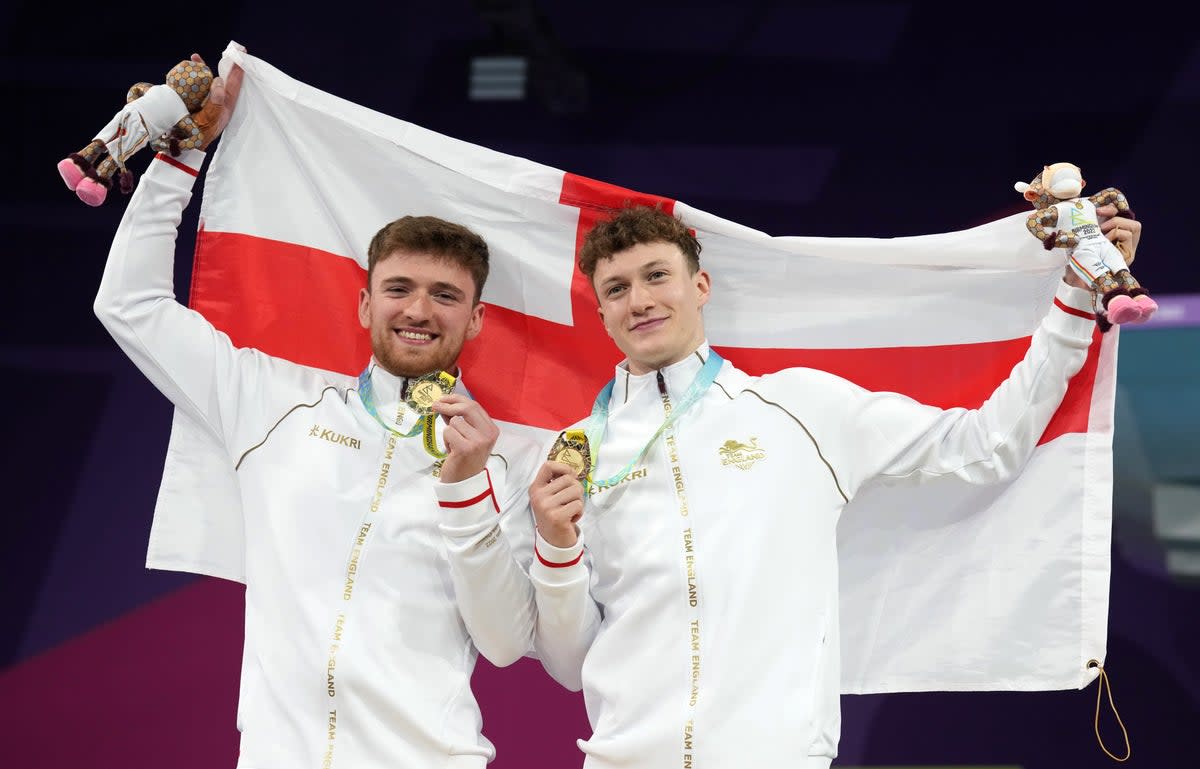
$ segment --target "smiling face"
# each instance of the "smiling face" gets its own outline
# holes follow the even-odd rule
[[[592,279],[599,303],[599,313],[609,335],[629,360],[629,370],[635,374],[642,374],[677,362],[693,352],[705,340],[701,309],[710,297],[710,277],[702,270],[691,271],[683,253],[676,244],[659,241],[638,244],[597,261]]]
[[[358,312],[361,325],[370,331],[373,355],[383,368],[395,376],[414,377],[441,370],[452,370],[466,341],[477,336],[482,327],[484,305],[476,300],[477,288],[470,270],[449,258],[435,255],[397,251],[380,258],[373,268],[368,287],[361,291]]]

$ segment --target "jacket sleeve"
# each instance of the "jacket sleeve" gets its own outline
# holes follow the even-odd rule
[[[491,468],[460,482],[434,484],[441,515],[439,526],[445,546],[459,611],[480,653],[495,665],[503,667],[511,664],[531,651],[537,612],[532,587],[527,574],[520,564],[513,531],[532,527],[527,503],[518,492],[527,482],[519,462],[506,473],[496,467],[497,477],[503,472],[503,481],[496,487]]]
[[[582,670],[584,659],[599,629],[602,618],[601,612],[590,591],[591,565],[581,532],[575,545],[564,549],[551,545],[535,532],[534,559],[530,566],[530,578],[534,588],[538,611],[535,646],[544,668],[563,686],[573,691],[582,690]]]
[[[166,397],[210,431],[227,448],[232,445],[231,432],[238,421],[239,393],[259,390],[255,384],[271,376],[268,368],[281,364],[254,350],[235,348],[228,337],[214,328],[204,317],[176,302],[173,285],[176,232],[205,156],[204,152],[189,149],[176,158],[159,157],[152,161],[129,203],[112,245],[94,307],[97,317],[132,361]]]
[[[841,457],[841,464],[849,469],[848,492],[852,493],[865,482],[875,478],[888,483],[920,483],[928,479],[951,475],[976,485],[1008,480],[1021,470],[1063,400],[1070,381],[1084,363],[1096,327],[1088,292],[1061,282],[1050,310],[1033,334],[1029,349],[1007,378],[978,409],[938,409],[894,393],[870,392],[844,381],[842,427],[853,440],[842,449],[853,455]]]
[[[461,615],[481,653],[496,665],[505,666],[528,654],[539,657],[547,671],[567,688],[578,691],[583,658],[599,625],[599,612],[591,598],[589,570],[583,558],[582,536],[573,548],[562,550],[548,545],[537,536],[527,493],[541,456],[533,445],[505,474],[505,488],[500,498],[487,471],[457,483],[441,483],[434,485],[443,517],[440,527],[446,545],[451,574]]]

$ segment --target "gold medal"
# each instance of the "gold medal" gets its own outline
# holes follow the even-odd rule
[[[568,430],[561,433],[548,454],[548,460],[561,463],[570,467],[575,473],[575,477],[581,481],[586,478],[590,470],[591,456],[587,437],[584,430]]]
[[[432,405],[446,395],[452,392],[456,383],[456,378],[445,372],[437,372],[420,377],[413,381],[409,388],[406,403],[413,411],[422,416],[427,416],[432,413]]]

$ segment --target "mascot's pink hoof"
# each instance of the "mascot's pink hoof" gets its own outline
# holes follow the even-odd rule
[[[61,161],[56,165],[62,179],[70,190],[75,191],[79,185],[86,177],[84,173],[72,159],[68,158]]]
[[[1141,312],[1141,316],[1139,322],[1143,322],[1147,320],[1157,311],[1158,307],[1157,303],[1150,297],[1146,295],[1141,295],[1135,298],[1135,302]]]
[[[76,188],[75,191],[80,200],[90,206],[95,207],[100,206],[105,200],[107,193],[107,188],[94,180],[87,178],[80,182]]]
[[[1106,312],[1109,322],[1117,325],[1139,321],[1142,315],[1141,311],[1134,299],[1126,295],[1120,295],[1112,298],[1107,305]]]

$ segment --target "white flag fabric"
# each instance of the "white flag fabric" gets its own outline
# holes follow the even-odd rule
[[[773,237],[666,198],[626,190],[437,134],[311,88],[230,45],[221,64],[246,70],[240,102],[206,174],[190,304],[240,345],[341,374],[357,374],[371,354],[354,312],[357,291],[364,284],[367,243],[380,226],[403,215],[437,215],[480,232],[492,250],[491,274],[482,299],[490,305],[483,334],[468,346],[462,362],[474,394],[497,419],[546,432],[580,419],[620,358],[596,318],[594,296],[573,263],[583,234],[608,209],[630,203],[663,204],[697,232],[714,289],[705,313],[709,341],[727,358],[752,375],[800,364],[830,371],[871,389],[897,391],[936,406],[979,406],[1025,353],[1033,330],[1049,308],[1064,262],[1027,235],[1023,213],[960,232],[894,239]],[[1096,676],[1088,661],[1104,662],[1111,530],[1111,443],[1117,339],[1116,331],[1096,336],[1084,367],[1022,474],[1011,483],[975,488],[950,477],[916,489],[869,488],[847,506],[839,526],[843,692],[850,693],[938,690],[1039,690],[1083,687]],[[211,435],[177,411],[146,565],[244,579],[242,517],[235,472]]]

